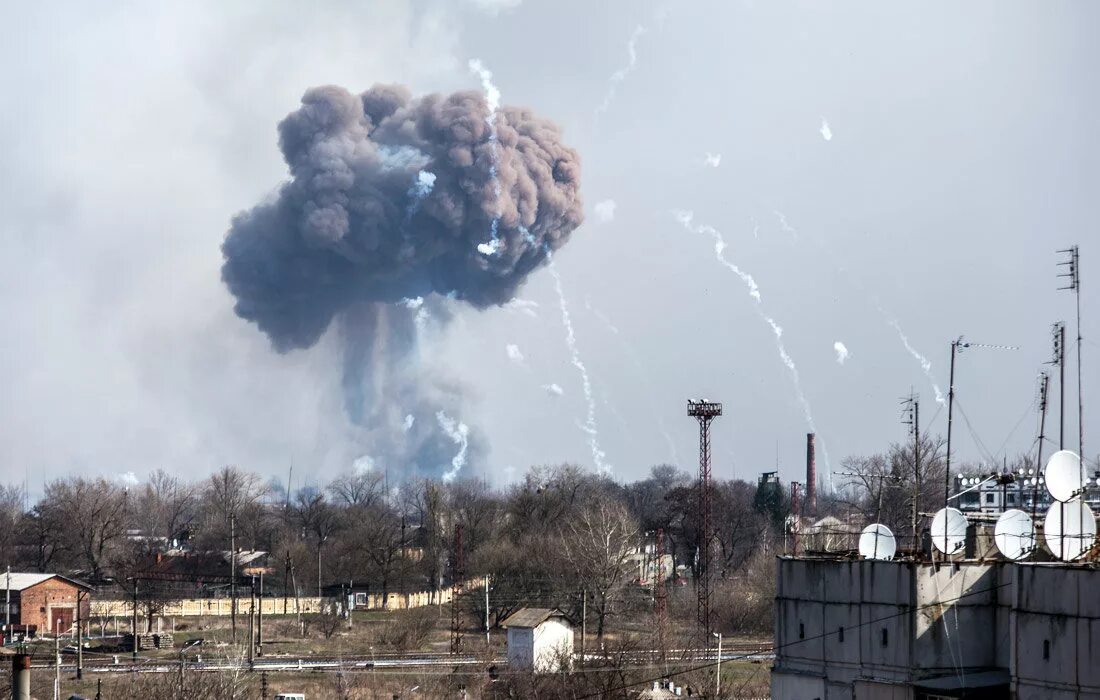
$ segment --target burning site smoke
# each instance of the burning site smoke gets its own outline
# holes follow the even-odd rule
[[[488,104],[485,95],[473,91],[415,98],[402,86],[376,86],[358,95],[333,85],[307,90],[299,108],[279,123],[279,144],[291,175],[274,197],[235,217],[223,245],[222,279],[236,299],[235,312],[265,333],[278,353],[310,347],[335,323],[343,344],[343,392],[348,420],[361,428],[364,452],[393,472],[435,475],[456,469],[456,442],[451,424],[436,417],[460,415],[462,386],[421,366],[417,348],[426,323],[446,324],[450,304],[464,302],[480,310],[509,303],[531,272],[542,266],[583,221],[578,153],[562,143],[559,128],[526,109]],[[471,427],[459,463],[475,462],[486,443]],[[493,255],[481,254],[477,248],[493,241]]]

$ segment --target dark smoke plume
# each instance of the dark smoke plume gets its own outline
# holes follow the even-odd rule
[[[469,92],[415,98],[402,86],[376,86],[358,96],[334,85],[307,90],[300,108],[279,123],[279,143],[291,175],[272,199],[236,216],[224,242],[222,278],[236,299],[235,313],[260,327],[278,352],[311,347],[337,318],[345,344],[344,373],[345,404],[351,421],[369,427],[366,448],[374,458],[405,462],[395,468],[436,472],[449,465],[455,446],[435,418],[441,410],[453,418],[461,403],[461,387],[420,369],[416,341],[424,320],[445,321],[443,296],[484,308],[509,302],[528,275],[564,244],[582,220],[578,155],[560,142],[558,127],[524,109],[503,107],[495,115],[496,140],[490,139],[489,109],[481,93]],[[500,217],[489,256],[477,249],[490,241],[492,223]],[[471,434],[471,455],[484,442]]]

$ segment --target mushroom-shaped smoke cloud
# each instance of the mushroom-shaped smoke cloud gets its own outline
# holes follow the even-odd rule
[[[401,462],[393,468],[436,473],[452,464],[423,445],[454,446],[448,435],[410,436],[404,428],[405,416],[415,415],[414,428],[439,424],[433,418],[440,409],[455,415],[461,392],[457,384],[420,371],[415,350],[424,318],[446,319],[444,299],[463,301],[481,309],[510,302],[528,275],[566,242],[582,220],[578,153],[561,143],[558,127],[522,108],[504,107],[494,114],[495,142],[490,143],[489,106],[479,92],[414,97],[402,86],[376,86],[358,96],[334,85],[307,90],[300,107],[279,124],[280,146],[291,173],[274,198],[236,216],[224,242],[222,278],[236,299],[235,313],[260,327],[279,353],[313,346],[336,319],[343,328],[345,404],[352,422],[370,427],[364,446],[377,461]],[[471,430],[470,455],[476,457],[479,440]],[[407,401],[413,405],[383,406],[383,391],[390,402]],[[482,252],[492,237],[492,254]]]

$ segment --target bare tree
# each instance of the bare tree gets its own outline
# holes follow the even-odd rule
[[[600,500],[583,509],[564,526],[562,537],[563,552],[582,583],[592,591],[593,601],[592,610],[597,619],[597,637],[603,637],[607,616],[613,614],[631,570],[630,557],[636,548],[639,530],[637,524],[624,505],[618,502]]]
[[[337,501],[347,507],[370,507],[376,504],[385,496],[384,489],[384,477],[382,473],[371,470],[358,470],[340,474],[328,487],[329,491]]]
[[[71,477],[48,483],[39,510],[45,522],[66,524],[61,533],[67,550],[74,555],[93,580],[100,580],[111,546],[122,541],[129,518],[127,493],[120,487],[101,478],[92,480],[81,477]]]
[[[170,540],[189,527],[196,517],[196,496],[194,486],[163,470],[159,469],[154,471],[137,495],[136,519],[139,526],[148,536]]]

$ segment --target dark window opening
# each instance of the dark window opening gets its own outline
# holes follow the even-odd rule
[[[844,639],[844,627],[840,626],[838,632],[838,641],[843,643]]]
[[[1043,660],[1049,660],[1050,656],[1050,640],[1043,640]]]
[[[884,647],[888,646],[888,630],[884,627],[881,631],[881,645]]]
[[[799,639],[804,639],[805,637],[805,631],[804,624],[800,622],[799,625]]]

